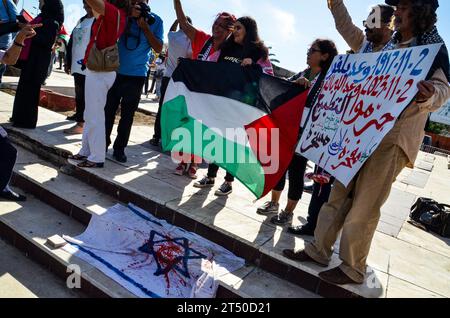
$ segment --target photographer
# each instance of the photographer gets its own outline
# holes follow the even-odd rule
[[[114,151],[113,155],[116,160],[120,162],[126,162],[127,158],[124,150],[128,143],[135,113],[139,104],[143,87],[145,83],[149,67],[147,63],[150,57],[152,49],[159,54],[162,50],[163,46],[163,21],[159,16],[151,12],[146,0],[133,0],[131,12],[126,30],[119,41],[120,67],[114,84],[112,88],[109,92],[105,108],[106,130],[106,145],[109,146],[111,142],[110,136],[113,128],[115,116],[120,103],[121,106],[121,116],[118,128],[118,133],[114,145]]]

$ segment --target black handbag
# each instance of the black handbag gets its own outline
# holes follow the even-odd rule
[[[409,222],[427,231],[430,231],[444,237],[450,238],[450,205],[438,203],[438,202],[432,199],[428,198],[419,198],[416,202],[411,208],[410,218],[412,222]]]

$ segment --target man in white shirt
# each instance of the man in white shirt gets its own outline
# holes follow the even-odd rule
[[[158,112],[156,117],[154,135],[150,142],[153,146],[158,146],[161,138],[161,128],[160,126],[161,110],[164,100],[165,95],[170,79],[178,64],[179,58],[192,58],[192,49],[191,42],[185,33],[180,28],[177,32],[178,24],[178,20],[176,20],[172,26],[168,35],[168,50],[166,60],[165,71],[161,83]],[[190,18],[187,18],[190,24],[192,22]]]
[[[0,126],[0,200],[15,201],[25,201],[27,198],[14,192],[9,188],[9,182],[11,178],[14,165],[15,165],[17,155],[17,151],[8,139],[6,131]],[[19,33],[15,39],[13,45],[6,51],[0,49],[0,63],[8,65],[12,65],[16,63],[24,44],[25,39],[32,37],[36,34],[32,26],[25,26]]]

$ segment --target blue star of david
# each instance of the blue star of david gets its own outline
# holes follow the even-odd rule
[[[151,254],[156,261],[157,269],[154,275],[157,276],[165,275],[173,269],[178,272],[186,278],[190,278],[188,266],[188,260],[193,259],[206,259],[207,257],[200,253],[189,247],[189,243],[188,239],[184,238],[175,238],[171,239],[155,231],[151,231],[149,241],[139,248],[139,251],[146,253]],[[184,255],[177,256],[172,263],[163,268],[161,264],[158,259],[155,249],[156,244],[164,243],[165,242],[172,242],[180,246],[184,249]],[[161,240],[155,240],[155,236],[161,237]]]

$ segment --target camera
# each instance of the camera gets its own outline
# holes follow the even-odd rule
[[[138,7],[139,5],[140,12],[141,12],[139,17],[137,18],[144,18],[150,25],[154,24],[156,20],[155,19],[151,14],[151,10],[147,3],[143,2],[137,3]]]

